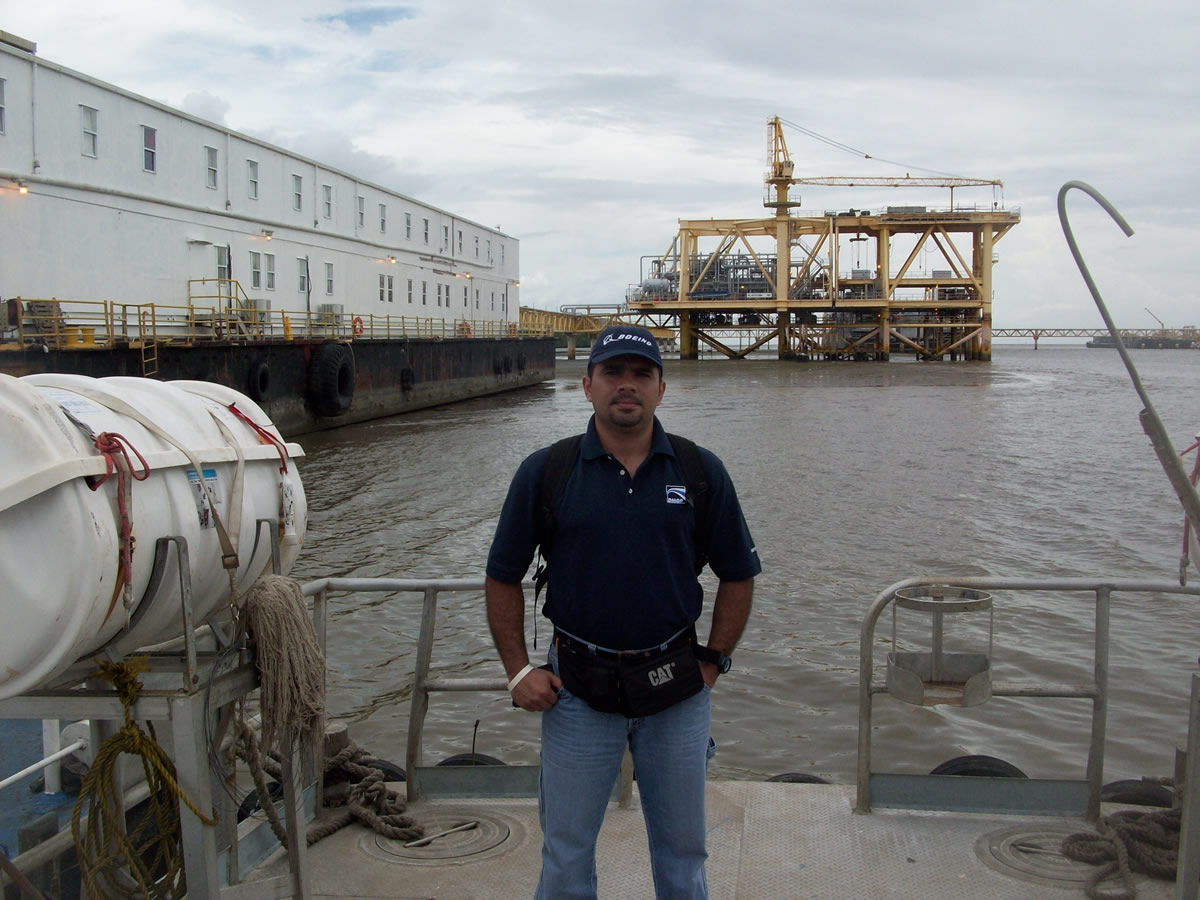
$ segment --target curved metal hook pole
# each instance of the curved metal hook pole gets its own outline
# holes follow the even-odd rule
[[[1157,456],[1183,507],[1193,529],[1200,533],[1200,498],[1170,440],[1165,428],[1141,382],[1139,375],[1080,253],[1066,214],[1065,199],[1070,189],[1077,188],[1092,197],[1113,219],[1128,237],[1134,233],[1124,218],[1106,198],[1090,185],[1080,181],[1068,181],[1060,188],[1057,198],[1057,207],[1061,226],[1072,254],[1107,327],[1144,407],[1139,416],[1143,429],[1150,438]]]

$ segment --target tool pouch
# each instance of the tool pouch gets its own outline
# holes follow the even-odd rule
[[[641,717],[655,714],[688,698],[702,690],[704,684],[698,662],[694,655],[692,642],[688,641],[677,647],[644,659],[639,657],[622,658],[620,662],[620,684],[624,700],[622,712],[628,717]]]
[[[597,656],[586,649],[564,641],[557,641],[559,675],[568,691],[588,703],[592,708],[602,712],[621,712],[620,692],[617,660]]]
[[[598,711],[620,713],[631,719],[653,715],[699,692],[703,687],[703,679],[694,652],[694,637],[689,636],[667,650],[625,655],[615,658],[596,654],[573,641],[557,641],[559,673],[567,690]]]

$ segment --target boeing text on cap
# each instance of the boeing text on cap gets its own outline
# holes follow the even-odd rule
[[[636,355],[650,360],[662,370],[662,361],[657,343],[653,336],[647,329],[630,326],[612,326],[604,330],[593,344],[589,358],[589,366],[617,356],[626,355]]]

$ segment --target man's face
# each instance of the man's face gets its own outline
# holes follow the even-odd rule
[[[634,430],[652,421],[654,413],[664,394],[665,386],[659,367],[643,357],[636,355],[625,355],[612,358],[594,366],[591,375],[583,377],[583,388],[588,399],[592,404],[598,420],[618,428]]]

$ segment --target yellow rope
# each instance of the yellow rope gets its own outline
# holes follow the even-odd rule
[[[82,782],[82,788],[72,816],[72,833],[90,898],[127,897],[135,892],[146,898],[180,898],[186,892],[179,829],[179,799],[206,825],[215,825],[217,820],[202,813],[179,787],[174,765],[157,742],[153,725],[148,723],[149,735],[142,731],[131,715],[142,685],[139,675],[150,670],[144,657],[121,663],[99,661],[95,676],[113,684],[125,709],[125,725],[103,743]],[[140,757],[150,794],[147,813],[126,833],[113,771],[122,752]],[[86,803],[88,811],[87,829],[81,828],[81,816]]]

